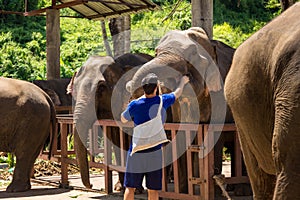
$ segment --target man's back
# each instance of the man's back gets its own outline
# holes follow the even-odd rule
[[[128,108],[124,113],[124,117],[128,120],[129,120],[133,119],[135,126],[142,124],[152,119],[157,116],[158,109],[160,101],[160,97],[159,96],[155,96],[151,98],[149,98],[141,97],[141,98],[134,100],[129,104]],[[162,118],[164,123],[166,116],[166,109],[172,105],[175,101],[175,97],[173,93],[169,93],[171,94],[163,94],[162,96],[163,104],[163,108],[161,112]]]

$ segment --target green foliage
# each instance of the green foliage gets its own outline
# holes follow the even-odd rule
[[[8,157],[7,156],[7,161],[9,168],[13,168],[15,166],[16,162],[15,163],[15,158],[14,154],[10,153],[7,153]]]
[[[94,54],[96,53],[102,55],[106,54],[103,45],[102,35],[100,23],[99,21],[92,21],[85,19],[63,18],[61,20],[61,42],[62,40],[61,47],[61,77],[72,77],[74,73],[87,59],[90,54]]]
[[[215,0],[214,11],[214,30],[213,28],[214,39],[222,41],[227,44],[231,46],[236,48],[244,41],[255,32],[280,13],[280,6],[274,0],[264,1],[260,1],[248,0],[240,1],[240,6],[236,0]]]
[[[6,26],[0,26],[0,76],[10,77],[27,80],[41,79],[45,79],[46,73],[46,46],[45,17],[24,17],[20,15],[0,15],[0,23]],[[280,5],[277,0],[242,0],[238,5],[238,0],[214,0],[214,39],[220,40],[229,45],[236,48],[251,35],[280,13]],[[154,50],[161,37],[167,32],[175,29],[184,30],[191,27],[191,5],[189,0],[181,0],[177,8],[173,13],[173,9],[178,0],[165,1],[163,0],[152,0],[161,6],[160,10],[145,12],[132,15],[131,22],[131,48],[132,52],[142,52],[154,56]],[[101,26],[99,21],[83,19],[67,18],[62,17],[60,21],[61,31],[60,63],[61,67],[61,77],[71,77],[76,70],[86,61],[89,55],[93,54],[106,55],[103,43]],[[0,10],[24,11],[24,1],[14,0],[0,0]],[[38,8],[50,6],[51,1],[45,0],[33,1],[29,0],[29,10],[33,10]],[[61,9],[60,14],[66,16],[80,16],[70,9]],[[107,30],[110,43],[112,38]]]
[[[40,67],[40,57],[36,56],[27,48],[21,47],[18,43],[11,41],[9,41],[2,45],[2,46],[0,50],[0,76],[15,78],[24,80],[28,80],[41,79],[45,77],[45,72],[42,71]]]

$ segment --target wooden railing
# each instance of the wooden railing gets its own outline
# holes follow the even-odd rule
[[[172,142],[171,146],[173,158],[177,158],[177,147],[176,138],[177,134],[184,134],[186,139],[185,143],[187,148],[186,152],[187,164],[186,162],[187,172],[187,179],[188,193],[180,193],[179,178],[179,173],[180,167],[177,159],[173,159],[172,166],[173,183],[169,183],[167,168],[163,168],[163,186],[162,190],[158,196],[165,198],[191,200],[202,199],[209,200],[214,199],[214,192],[215,184],[213,179],[215,162],[214,157],[215,152],[213,147],[215,139],[220,131],[225,134],[234,132],[235,166],[233,166],[235,171],[235,177],[226,177],[226,183],[231,184],[244,183],[249,182],[248,177],[242,176],[242,159],[240,147],[235,126],[234,124],[209,124],[186,124],[166,123],[164,127],[168,135]],[[105,189],[107,193],[113,193],[112,178],[112,171],[125,171],[126,151],[124,141],[125,135],[124,128],[131,128],[132,124],[123,125],[119,130],[121,155],[119,165],[113,164],[112,147],[111,143],[107,138],[107,128],[112,127],[119,127],[117,122],[112,120],[100,120],[95,122],[93,129],[89,133],[89,149],[91,156],[90,166],[103,169],[105,173]],[[61,150],[56,150],[53,159],[61,162],[62,168],[61,181],[63,185],[68,184],[67,165],[71,163],[77,163],[74,159],[67,158],[69,154],[74,154],[74,150],[67,150],[67,134],[72,130],[73,122],[72,115],[62,115],[56,117],[60,127],[61,141]],[[104,158],[104,162],[95,162],[93,155],[103,152]],[[195,156],[192,154],[197,154],[198,161],[199,165],[199,169],[194,169],[193,164]],[[104,146],[100,147],[97,137],[103,133]],[[198,175],[196,178],[193,174],[194,170],[198,170]],[[198,187],[200,191],[197,193],[194,186]],[[102,130],[102,133],[99,133],[99,126]],[[165,146],[162,150],[165,151]]]

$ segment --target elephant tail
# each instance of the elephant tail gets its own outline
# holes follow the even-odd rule
[[[54,143],[54,139],[56,128],[56,112],[54,104],[51,99],[47,94],[46,97],[49,104],[50,108],[51,115],[50,120],[49,134],[50,134],[49,141],[50,139],[49,148],[49,152],[48,159],[50,160],[53,154],[53,152],[52,151],[55,144]]]

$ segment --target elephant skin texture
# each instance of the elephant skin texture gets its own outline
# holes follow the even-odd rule
[[[46,92],[50,97],[55,105],[56,106],[72,106],[72,97],[70,94],[66,94],[66,89],[70,81],[70,78],[66,78],[62,79],[44,80],[34,80],[33,83],[38,86]]]
[[[231,109],[238,129],[241,146],[247,170],[253,191],[254,199],[260,200],[299,199],[300,195],[300,121],[299,123],[300,115],[300,42],[300,3],[296,3],[253,35],[240,46],[239,46],[234,55],[232,66],[226,79],[225,84],[225,97]]]
[[[177,30],[168,32],[160,41],[156,49],[156,57],[139,68],[131,80],[126,85],[127,90],[132,93],[133,98],[139,98],[143,93],[140,83],[143,77],[150,72],[158,74],[159,79],[163,84],[162,90],[164,94],[175,90],[179,82],[180,78],[184,75],[188,75],[190,79],[189,86],[185,86],[182,96],[171,108],[171,110],[168,114],[168,122],[182,123],[222,123],[227,122],[232,123],[233,119],[232,115],[226,104],[223,89],[223,83],[230,67],[235,49],[234,49],[219,41],[210,40],[203,29],[198,27],[193,27],[182,32]],[[180,192],[187,193],[187,184],[188,186],[186,163],[185,142],[178,142],[178,148],[182,153],[179,159],[179,178]],[[221,173],[222,161],[222,150],[225,140],[221,133],[219,141],[215,147],[217,168],[216,174]],[[195,171],[194,174],[198,173],[198,162],[193,162]],[[176,141],[185,141],[184,135],[183,138],[177,138]],[[194,159],[198,160],[196,153]]]
[[[74,144],[83,184],[88,188],[92,187],[89,180],[89,173],[88,169],[89,167],[87,159],[87,139],[88,131],[97,119],[114,119],[112,108],[120,111],[123,106],[121,99],[124,92],[126,92],[125,87],[119,93],[117,104],[112,104],[111,96],[115,86],[123,75],[128,71],[135,67],[143,64],[149,61],[152,57],[145,54],[134,54],[128,53],[115,58],[107,56],[91,56],[72,78],[68,88],[68,93],[71,93],[74,100],[74,121],[75,127]],[[120,162],[120,144],[119,129],[116,127],[107,128],[107,138],[118,148],[114,148],[117,162]],[[119,188],[123,188],[123,181],[124,173],[119,173],[120,184]],[[129,137],[126,144],[127,151],[129,147]],[[114,115],[119,117],[120,114]]]
[[[31,189],[30,176],[35,160],[44,146],[46,139],[50,136],[50,156],[53,142],[53,131],[55,131],[56,115],[53,103],[48,95],[38,87],[31,83],[19,80],[0,77],[0,110],[1,116],[0,127],[0,151],[13,153],[16,157],[16,164],[13,175],[13,180],[7,188],[6,192],[19,192]]]

